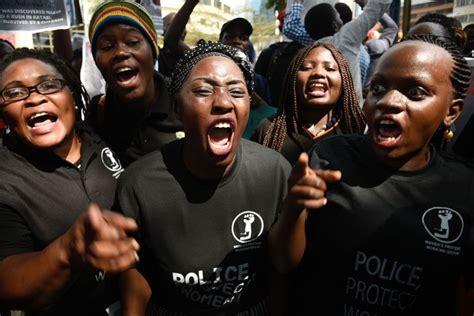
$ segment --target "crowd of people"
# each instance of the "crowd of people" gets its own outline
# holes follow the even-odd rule
[[[228,316],[251,315],[474,315],[474,165],[472,148],[474,117],[462,130],[454,128],[465,107],[471,76],[466,57],[472,53],[472,26],[463,31],[455,19],[430,13],[420,19],[402,39],[398,39],[398,26],[386,13],[392,0],[355,0],[365,11],[354,20],[347,4],[318,3],[302,18],[304,0],[296,0],[279,19],[288,41],[270,45],[253,61],[251,50],[252,23],[241,17],[223,23],[218,42],[202,39],[190,46],[185,43],[186,25],[200,0],[185,0],[180,10],[164,18],[164,46],[160,48],[154,22],[144,7],[130,0],[100,2],[88,23],[92,56],[107,86],[104,94],[89,96],[78,75],[77,53],[58,55],[47,50],[16,48],[5,40],[0,41],[0,115],[5,124],[0,154],[0,316],[17,309],[34,316],[85,315]],[[385,28],[379,37],[371,35],[378,22]],[[459,142],[451,144],[455,132]]]

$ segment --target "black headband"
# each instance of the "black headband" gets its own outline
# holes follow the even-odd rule
[[[168,85],[168,90],[171,96],[176,95],[180,89],[184,81],[197,63],[204,58],[212,56],[220,56],[228,58],[234,61],[238,65],[244,76],[249,94],[252,93],[254,84],[253,79],[254,74],[253,67],[248,58],[247,55],[238,49],[218,42],[200,40],[195,48],[189,50],[185,53],[184,57],[180,59],[171,75],[171,79]]]

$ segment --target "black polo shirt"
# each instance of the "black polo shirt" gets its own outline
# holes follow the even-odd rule
[[[12,132],[4,138],[4,144],[0,151],[0,260],[12,255],[40,251],[61,235],[70,227],[91,201],[96,202],[102,208],[111,208],[114,199],[116,180],[124,170],[116,156],[98,137],[86,130],[82,130],[80,134],[81,142],[81,160],[74,165],[49,152],[28,148]],[[35,315],[100,315],[109,304],[117,298],[114,284],[99,271],[89,271],[84,273],[49,310]]]

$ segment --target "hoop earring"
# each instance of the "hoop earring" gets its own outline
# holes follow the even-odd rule
[[[450,140],[454,137],[454,132],[448,127],[443,133],[443,137],[444,139],[449,141]]]

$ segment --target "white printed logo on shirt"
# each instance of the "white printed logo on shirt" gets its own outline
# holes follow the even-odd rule
[[[463,218],[461,216],[457,211],[446,207],[433,207],[424,212],[422,217],[422,221],[425,228],[429,235],[437,241],[446,244],[451,244],[457,241],[462,234],[464,226]]]
[[[232,223],[232,234],[235,240],[241,243],[248,243],[253,241],[260,237],[263,232],[264,226],[264,222],[262,218],[258,213],[251,211],[244,211],[237,215],[234,219]]]
[[[104,147],[101,152],[101,159],[104,166],[109,170],[114,173],[113,176],[117,179],[124,170],[119,160],[111,149],[107,147]]]

